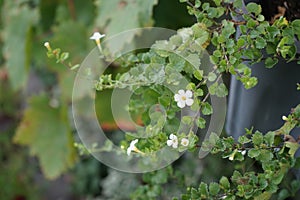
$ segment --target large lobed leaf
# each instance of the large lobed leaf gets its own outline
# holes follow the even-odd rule
[[[38,15],[37,9],[28,8],[30,7],[26,4],[22,4],[22,1],[6,1],[1,11],[1,12],[3,18],[4,26],[3,32],[4,46],[3,54],[6,60],[6,65],[8,69],[9,76],[12,87],[16,90],[22,88],[25,84],[27,80],[28,76],[28,70],[30,62],[30,51],[32,40],[32,30],[33,25],[37,23]]]
[[[97,0],[98,10],[98,15],[96,19],[96,25],[105,31],[106,35],[110,37],[123,31],[146,26],[151,26],[153,23],[151,16],[152,16],[153,6],[157,4],[158,0],[108,0]],[[136,33],[127,34],[123,41],[118,41],[120,47],[127,43],[131,42],[134,36],[140,32],[136,32]]]
[[[20,144],[29,146],[31,154],[38,157],[43,172],[47,178],[52,179],[56,178],[74,164],[76,157],[73,145],[73,140],[67,120],[67,113],[65,109],[53,108],[49,106],[49,98],[45,95],[33,96],[29,101],[29,106],[26,110],[22,121],[18,128],[13,142]]]

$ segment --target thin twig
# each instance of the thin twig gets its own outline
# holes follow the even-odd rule
[[[74,20],[75,22],[76,18],[76,11],[75,7],[74,0],[68,0],[68,6],[69,10],[72,20]]]

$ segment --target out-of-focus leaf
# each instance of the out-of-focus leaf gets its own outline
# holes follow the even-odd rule
[[[73,88],[75,77],[76,74],[74,72],[67,69],[63,72],[59,73],[58,80],[59,85],[61,93],[61,95],[63,102],[70,102],[72,97]]]
[[[97,94],[95,101],[95,105],[96,113],[102,128],[105,130],[112,130],[117,129],[117,126],[114,119],[111,109],[111,104],[110,106],[111,101],[111,97],[112,91],[110,90],[106,90],[98,93]]]
[[[39,4],[39,9],[41,20],[41,24],[42,28],[46,31],[51,27],[55,19],[56,10],[59,0],[41,0]]]
[[[96,6],[94,2],[95,1],[83,1],[79,0],[65,1],[54,0],[59,2],[55,11],[55,22],[59,23],[63,21],[65,21],[72,20],[84,25],[89,29],[89,26],[92,25],[95,19],[96,10]],[[52,5],[54,3],[53,0],[46,0],[47,1],[51,1]]]
[[[42,170],[46,177],[50,179],[56,178],[64,172],[74,164],[76,157],[73,145],[73,139],[69,128],[66,109],[60,108],[53,108],[49,106],[49,99],[44,95],[32,97],[29,101],[29,106],[26,110],[23,119],[20,124],[14,137],[14,142],[23,145],[27,145],[30,149],[31,154],[37,156],[40,162]]]
[[[28,76],[28,69],[30,62],[30,48],[32,41],[32,27],[37,21],[39,19],[37,9],[30,8],[26,3],[22,3],[22,1],[5,1],[1,14],[2,14],[4,26],[3,32],[4,46],[3,54],[6,60],[6,65],[8,69],[10,81],[14,90],[20,89],[26,83]]]
[[[95,1],[82,1],[78,0],[80,1],[74,1],[76,14],[76,18],[77,22],[80,22],[86,25],[90,25],[93,20],[95,15],[96,9],[94,2]]]
[[[98,5],[98,15],[96,19],[96,25],[100,27],[105,32],[108,37],[112,36],[123,31],[141,27],[150,26],[153,24],[153,20],[151,19],[152,15],[153,6],[157,4],[158,1],[156,0],[138,1],[134,0],[98,0],[96,4]],[[122,41],[118,41],[118,47],[122,48],[124,44],[131,42],[135,35],[140,33],[138,32],[133,32],[126,35]]]
[[[287,199],[290,195],[289,191],[287,189],[283,189],[279,192],[278,196],[278,200],[282,200]]]
[[[271,198],[272,194],[272,193],[266,191],[261,194],[255,197],[254,196],[254,200],[269,199]]]

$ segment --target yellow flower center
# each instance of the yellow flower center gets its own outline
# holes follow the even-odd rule
[[[185,98],[187,97],[183,96],[180,98],[184,101],[187,99]]]

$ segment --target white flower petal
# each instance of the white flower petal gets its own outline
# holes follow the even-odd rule
[[[247,151],[245,150],[244,150],[240,153],[244,156],[245,155]]]
[[[127,155],[130,156],[132,150],[129,146],[129,148],[127,148]]]
[[[181,95],[185,95],[185,91],[181,89],[181,90],[178,91],[178,94]]]
[[[184,108],[185,106],[185,101],[179,101],[178,100],[177,105],[179,108]]]
[[[136,148],[135,145],[138,141],[138,139],[134,139],[136,140],[131,141],[130,145],[127,149],[127,155],[130,156],[131,152]]]
[[[94,40],[96,39],[99,39],[100,35],[100,33],[98,32],[97,32],[93,33],[93,35],[89,38]]]
[[[185,97],[191,98],[193,95],[192,91],[188,90],[187,90],[185,94],[187,96]]]
[[[194,102],[194,100],[192,99],[186,99],[185,102],[187,106],[191,106]]]
[[[138,142],[138,139],[136,139],[132,141],[131,144],[134,145]]]
[[[168,146],[172,146],[173,142],[172,140],[167,140],[167,144]]]
[[[173,134],[170,134],[169,138],[172,140],[173,139],[177,139],[177,136]]]
[[[174,99],[176,102],[180,100],[181,98],[182,97],[178,94],[175,94],[174,97]]]
[[[174,148],[178,148],[178,141],[175,143],[173,143],[172,147]]]
[[[92,36],[89,38],[93,40],[98,40],[105,36],[105,34],[101,34],[98,32],[94,32]]]

